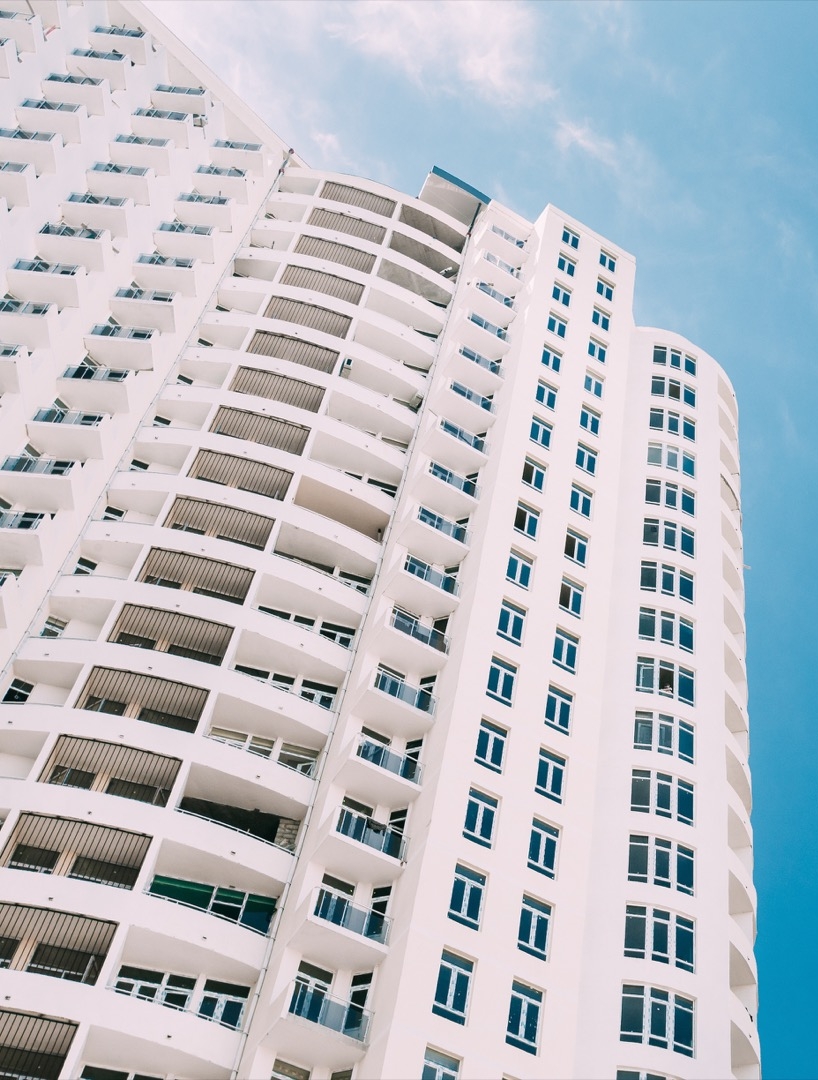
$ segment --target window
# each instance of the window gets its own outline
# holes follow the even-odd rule
[[[475,789],[470,789],[463,832],[463,836],[473,842],[485,847],[492,847],[493,835],[498,806],[498,800]]]
[[[573,695],[554,686],[549,684],[545,710],[545,723],[567,734],[570,730],[573,701]]]
[[[474,929],[479,929],[480,919],[486,880],[486,876],[465,866],[458,864],[455,868],[454,880],[448,914],[448,918]]]
[[[498,635],[517,644],[521,643],[523,634],[526,612],[507,601],[502,602],[497,631]]]
[[[693,824],[694,814],[694,789],[692,784],[666,773],[647,770],[633,770],[631,785],[631,810],[635,812],[652,813],[662,817],[673,818],[685,824]]]
[[[627,1069],[617,1069],[615,1080],[671,1080],[667,1075],[646,1071],[639,1071]]]
[[[542,364],[557,373],[560,371],[563,355],[547,347],[543,347],[541,359]]]
[[[97,563],[89,559],[80,557],[77,562],[73,574],[76,576],[85,576],[93,574],[97,567]]]
[[[502,772],[505,747],[508,731],[484,719],[480,723],[474,761],[495,772]]]
[[[692,895],[694,890],[694,853],[692,849],[665,838],[632,834],[629,839],[628,881],[647,883]]]
[[[537,777],[535,788],[536,792],[560,804],[563,800],[564,778],[567,764],[565,759],[545,749],[540,748]]]
[[[601,418],[600,414],[586,406],[582,406],[580,416],[580,426],[591,434],[598,435],[599,431]]]
[[[607,345],[604,343],[592,337],[590,337],[588,347],[588,355],[593,359],[600,363],[605,363],[607,358]]]
[[[587,564],[587,550],[588,542],[587,538],[571,529],[567,529],[564,550],[565,557],[583,567]]]
[[[584,387],[585,391],[590,393],[597,398],[601,398],[603,393],[603,381],[599,379],[590,372],[586,372],[584,380]]]
[[[102,520],[109,521],[114,521],[123,519],[127,511],[110,505],[107,505],[102,516]]]
[[[681,489],[681,503],[679,499],[679,489],[677,484],[649,478],[646,482],[645,501],[651,505],[662,505],[670,509],[678,509],[680,505],[682,512],[691,516],[695,515],[695,493],[685,489]]]
[[[571,487],[570,504],[571,509],[583,517],[590,518],[592,506],[592,494],[575,484]]]
[[[528,589],[530,584],[533,567],[533,561],[517,552],[511,549],[507,567],[506,580],[518,585],[524,589]]]
[[[514,686],[517,673],[516,667],[494,656],[491,661],[487,689],[487,695],[507,705],[511,705],[513,700]]]
[[[2,700],[5,703],[25,703],[32,692],[34,688],[34,684],[30,684],[20,679],[13,679],[5,693]]]
[[[680,450],[675,445],[649,442],[647,457],[648,464],[661,466],[678,471],[681,463],[681,469],[684,474],[691,477],[695,477],[695,456],[689,452]]]
[[[567,330],[567,322],[559,316],[553,312],[550,311],[547,322],[547,327],[548,331],[561,338],[565,338]]]
[[[465,1021],[471,980],[474,968],[474,963],[452,952],[443,950],[432,1009],[433,1013],[462,1025]]]
[[[458,1080],[459,1074],[460,1060],[427,1047],[424,1058],[421,1080]]]
[[[692,1000],[659,988],[625,984],[623,988],[620,1040],[624,1042],[640,1043],[672,1050],[688,1057],[693,1057],[694,1035],[694,1004]]]
[[[691,670],[671,662],[663,660],[657,662],[654,658],[639,656],[637,660],[636,683],[636,690],[651,693],[658,693],[692,705],[695,697],[695,673]]]
[[[613,301],[614,286],[602,278],[598,278],[596,285],[596,293],[602,297],[607,301]]]
[[[639,638],[643,640],[659,640],[666,644],[676,645],[685,651],[693,652],[693,634],[694,630],[692,621],[684,618],[672,612],[661,611],[651,608],[640,608],[638,628]]]
[[[556,404],[557,394],[557,389],[545,382],[539,380],[536,392],[536,400],[550,410],[554,410]]]
[[[538,491],[542,491],[544,486],[546,471],[545,467],[532,459],[526,458],[524,463],[524,467],[522,473],[522,482]]]
[[[576,456],[576,463],[577,467],[591,475],[595,475],[597,466],[598,455],[596,451],[580,443],[577,447]]]
[[[692,529],[682,526],[678,526],[675,522],[650,518],[645,518],[643,524],[643,544],[651,546],[659,546],[661,541],[661,546],[669,550],[679,550],[683,553],[695,557],[695,534]]]
[[[695,358],[687,355],[683,355],[679,350],[669,350],[663,346],[654,346],[653,353],[653,363],[659,365],[668,366],[677,370],[684,370],[686,374],[696,375],[697,365]]]
[[[551,878],[555,878],[556,874],[555,870],[559,835],[559,830],[554,826],[535,818],[532,823],[527,864],[530,868]]]
[[[577,617],[581,617],[582,606],[584,591],[584,586],[563,578],[560,589],[559,600],[559,607]]]
[[[62,620],[53,616],[48,616],[38,636],[46,638],[58,638],[62,635],[67,625],[67,621]]]
[[[552,290],[552,298],[563,304],[566,307],[570,305],[571,292],[567,289],[558,283],[554,283]],[[549,330],[552,329],[549,324]]]
[[[646,959],[678,967],[691,973],[694,969],[694,920],[662,909],[633,905],[627,905],[626,910],[624,954],[628,957]]]
[[[610,322],[610,314],[597,307],[594,307],[592,314],[592,320],[593,324],[599,326],[602,330],[607,331],[609,330]]]
[[[694,759],[694,729],[692,725],[667,714],[655,714],[638,710],[636,714],[634,732],[634,749],[651,750],[664,754],[675,755],[684,760],[692,763]]]
[[[512,988],[507,1028],[506,1043],[532,1054],[536,1054],[543,995],[544,993],[514,979]]]
[[[578,249],[579,243],[579,236],[572,230],[567,227],[563,227],[562,236],[562,243],[567,245],[575,250]]]
[[[681,401],[686,405],[692,407],[696,407],[696,392],[695,388],[685,383],[681,383],[679,379],[667,378],[663,376],[651,376],[651,396],[666,397],[672,400]]]
[[[616,269],[616,257],[602,250],[599,257],[599,264],[605,269],[613,273]]]
[[[530,440],[545,448],[550,446],[552,430],[552,426],[534,415],[532,418],[530,429]]]
[[[524,534],[532,539],[536,539],[540,512],[522,503],[518,503],[514,523],[515,530]]]
[[[554,663],[558,666],[572,673],[576,672],[579,639],[560,628],[556,630],[552,656]]]
[[[559,253],[557,265],[559,271],[569,276],[573,277],[575,273],[576,263],[565,254],[561,252]]]
[[[547,944],[548,932],[552,909],[550,905],[525,894],[522,900],[517,946],[520,950],[544,960],[547,959]]]
[[[677,596],[684,601],[692,603],[694,599],[694,575],[669,564],[658,564],[652,561],[642,561],[640,572],[640,588],[645,591],[659,591],[668,596]]]

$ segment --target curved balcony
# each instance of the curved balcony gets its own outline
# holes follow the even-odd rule
[[[467,474],[476,470],[485,462],[488,449],[485,434],[477,434],[465,429],[443,415],[431,430],[424,441],[425,449],[430,455],[446,466]]]
[[[414,611],[421,611],[434,620],[452,614],[458,605],[459,584],[455,575],[433,566],[411,553],[402,555],[398,552],[395,559],[386,570],[385,593],[398,604]]]
[[[427,469],[414,478],[412,486],[413,493],[428,506],[434,506],[444,515],[456,520],[466,517],[474,510],[480,491],[476,479],[477,473],[465,476],[443,466],[439,460],[430,460]]]
[[[372,681],[364,687],[357,706],[357,713],[363,721],[370,722],[379,729],[384,728],[392,735],[404,738],[416,738],[426,733],[433,724],[436,700],[429,689],[409,684],[402,678],[378,668]]]
[[[472,387],[470,382],[465,379],[461,380],[452,378],[442,384],[441,391],[435,403],[434,409],[456,425],[469,431],[481,431],[493,424],[495,417],[495,408],[493,398]]]
[[[493,362],[500,362],[509,348],[506,329],[477,313],[467,311],[458,319],[456,329],[463,346],[471,352],[481,356]]]
[[[406,850],[406,838],[399,832],[345,807],[340,807],[320,826],[316,836],[315,858],[320,861],[327,873],[349,880],[374,884],[389,884],[401,874]]]
[[[378,647],[380,660],[386,665],[435,672],[439,671],[444,665],[448,651],[449,642],[444,633],[431,626],[423,624],[415,615],[395,607],[390,616],[389,624],[380,637]]]

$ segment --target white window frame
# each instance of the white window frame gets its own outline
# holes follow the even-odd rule
[[[593,493],[588,491],[577,484],[572,484],[570,498],[570,505],[572,510],[580,516],[586,519],[591,519],[593,503]]]
[[[548,449],[550,445],[553,428],[551,424],[535,415],[532,417],[529,434],[530,441],[541,447]]]
[[[688,895],[695,895],[695,849],[664,837],[633,833],[629,835],[628,880],[670,889]],[[683,865],[690,870],[684,875],[685,881],[680,880],[679,870]],[[635,861],[641,865],[638,871],[634,867]],[[634,853],[639,853],[638,861],[634,859]],[[643,862],[645,867],[644,873],[640,868]]]
[[[512,706],[518,671],[517,667],[493,655],[490,665],[489,676],[486,692],[487,696],[508,706]]]
[[[559,338],[564,340],[567,332],[567,321],[553,311],[549,313],[547,321],[547,328],[548,332],[553,334]]]
[[[551,905],[525,893],[522,898],[517,944],[517,949],[542,960],[547,960],[550,924],[553,910]],[[538,947],[537,940],[542,938],[542,947]]]
[[[559,598],[559,608],[577,618],[582,618],[582,609],[584,601],[584,596],[585,586],[570,579],[563,577],[561,584]]]
[[[468,797],[466,814],[462,834],[464,838],[482,847],[493,848],[495,829],[499,812],[499,799],[476,788],[470,788]],[[469,821],[473,816],[474,820],[470,827]]]
[[[569,528],[566,531],[566,537],[564,549],[565,558],[579,566],[585,567],[587,564],[587,557],[589,541],[588,537],[580,533],[573,529]],[[573,547],[573,554],[569,553],[569,547]]]
[[[517,585],[523,589],[528,590],[533,576],[534,560],[511,548],[506,573],[506,580]]]
[[[624,956],[636,959],[646,959],[695,973],[695,920],[666,909],[642,905],[627,904],[626,908]],[[685,942],[689,944],[689,951],[685,946]],[[691,958],[687,959],[688,950]]]
[[[556,373],[560,372],[563,356],[562,354],[554,350],[548,346],[543,346],[541,358],[541,362],[543,365]]]
[[[601,414],[592,409],[586,405],[582,405],[580,413],[580,427],[592,435],[598,436],[601,422]]]
[[[603,395],[604,385],[604,381],[600,379],[590,371],[586,371],[584,382],[584,390],[600,400]]]
[[[503,769],[505,751],[508,735],[508,730],[482,717],[479,728],[474,758],[476,763],[496,773],[502,773]]]
[[[524,461],[524,465],[521,479],[522,483],[536,491],[541,493],[544,489],[546,476],[546,467],[539,462],[527,456]]]
[[[634,750],[644,750],[674,756],[691,764],[695,763],[695,726],[670,714],[639,710],[635,713],[634,734]]]
[[[570,734],[571,725],[573,717],[574,695],[550,683],[549,685],[546,701],[544,721],[546,725],[565,734]]]
[[[573,277],[575,274],[576,266],[576,262],[563,252],[559,252],[558,257],[557,266],[559,271],[569,276]]]
[[[510,601],[504,598],[502,602],[498,622],[497,635],[516,644],[522,644],[525,627],[525,623],[527,612]]]
[[[555,282],[552,288],[552,299],[568,307],[570,306],[571,295],[571,291],[557,282]]]
[[[560,831],[557,827],[547,822],[535,817],[532,822],[527,861],[527,867],[552,879],[556,878]]]
[[[565,780],[567,769],[567,763],[566,759],[541,746],[539,753],[537,777],[535,783],[535,792],[557,803],[562,803],[564,799]]]
[[[538,380],[536,395],[537,402],[546,408],[553,411],[556,405],[558,390],[550,384],[542,380]]]

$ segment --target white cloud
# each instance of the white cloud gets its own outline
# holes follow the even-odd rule
[[[327,25],[330,33],[370,57],[384,60],[420,86],[432,91],[462,94],[464,90],[495,106],[531,106],[553,96],[555,92],[539,76],[537,66],[541,59],[535,47],[544,9],[513,0],[400,0],[356,0],[329,8],[335,18]]]
[[[607,166],[618,170],[620,163],[620,155],[618,146],[613,140],[599,135],[592,130],[587,124],[583,125],[567,120],[559,120],[555,134],[555,139],[558,146],[564,152],[576,147]]]

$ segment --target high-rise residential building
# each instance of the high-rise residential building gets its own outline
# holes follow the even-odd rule
[[[139,3],[0,0],[0,777],[0,1076],[98,1080],[387,1080],[755,1078],[759,1072],[736,397],[715,360],[675,333],[633,325],[634,258],[551,205],[532,223],[435,167],[417,199],[365,179],[311,170]]]

